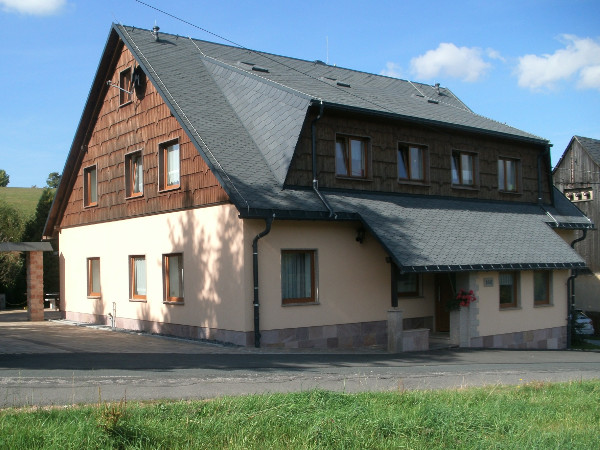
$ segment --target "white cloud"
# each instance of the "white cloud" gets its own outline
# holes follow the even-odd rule
[[[587,38],[581,38],[571,35],[562,35],[561,38],[565,44],[565,48],[557,50],[552,54],[546,54],[539,56],[530,54],[520,57],[517,69],[518,81],[519,86],[533,90],[545,88],[554,89],[559,81],[566,80],[576,76],[578,87],[600,89],[600,42]]]
[[[459,47],[452,43],[441,43],[437,49],[428,51],[423,55],[416,57],[411,60],[411,69],[417,78],[426,79],[431,79],[442,76],[447,76],[461,79],[468,82],[474,82],[484,75],[491,66],[491,64],[483,59],[481,49],[477,48]],[[500,58],[500,56],[497,52],[493,54],[493,50],[488,50],[488,54],[492,57]]]
[[[66,0],[0,0],[0,6],[2,6],[5,11],[12,12],[16,12],[24,14],[39,15],[48,15],[56,13],[66,4]]]
[[[399,64],[392,62],[387,62],[386,65],[385,69],[383,69],[380,73],[380,75],[397,78],[403,78],[401,66]]]

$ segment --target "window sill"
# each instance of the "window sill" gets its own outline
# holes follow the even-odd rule
[[[468,185],[461,185],[453,184],[451,185],[452,189],[463,190],[474,191],[478,191],[480,190],[480,186],[478,185],[472,185],[474,186]]]
[[[133,103],[133,100],[130,100],[126,102],[119,105],[119,108],[121,108],[129,105]]]
[[[163,304],[170,305],[181,305],[183,306],[185,304],[183,300],[179,301],[164,301],[163,299]]]
[[[497,191],[501,194],[513,195],[514,197],[515,195],[518,196],[522,195],[522,192],[518,191],[513,191],[499,190]]]
[[[90,299],[100,299],[103,297],[100,295],[88,295],[87,298]]]
[[[321,304],[317,301],[318,302],[297,302],[283,303],[283,301],[281,307],[296,306],[306,306],[315,305],[319,305]]]
[[[374,178],[364,177],[355,177],[339,175],[336,175],[336,179],[338,180],[351,181],[368,182],[372,182]]]
[[[93,208],[98,206],[98,202],[86,205],[84,203],[84,209],[86,209]]]
[[[127,199],[125,200],[130,200],[139,199],[144,197],[144,194],[142,193],[138,194],[136,194],[124,197]]]
[[[159,194],[166,193],[179,190],[181,187],[181,185],[175,185],[177,186],[163,188],[158,190],[158,192]]]
[[[420,181],[418,180],[402,179],[398,179],[397,182],[400,185],[408,185],[417,186],[430,187],[431,185],[429,181],[429,180]]]
[[[502,311],[510,311],[519,310],[523,309],[519,306],[509,306],[505,307],[500,307],[499,310]]]
[[[136,298],[132,299],[130,297],[129,302],[130,302],[147,303],[147,299],[143,298],[145,299],[134,299]]]
[[[553,307],[554,305],[550,303],[545,303],[535,304],[534,302],[534,308],[542,308]]]

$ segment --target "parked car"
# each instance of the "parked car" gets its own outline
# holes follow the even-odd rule
[[[574,310],[575,324],[576,322],[575,329],[575,333],[581,335],[594,335],[595,332],[592,321],[582,310]]]

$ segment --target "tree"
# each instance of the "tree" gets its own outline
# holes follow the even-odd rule
[[[4,169],[0,169],[0,187],[6,187],[9,183],[9,176]]]
[[[47,179],[47,187],[52,188],[58,188],[59,185],[61,180],[61,175],[57,172],[54,172],[50,173]]]
[[[17,292],[21,290],[18,286],[22,285],[23,259],[19,252],[0,252],[0,292],[6,293],[9,298],[14,297]],[[0,200],[0,242],[19,242],[23,233],[24,223],[19,213],[16,209]]]

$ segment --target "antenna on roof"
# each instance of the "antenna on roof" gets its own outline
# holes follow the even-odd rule
[[[159,40],[159,36],[158,32],[160,28],[157,25],[155,20],[155,24],[153,28],[152,29],[152,35],[154,36],[154,40],[157,41]]]

